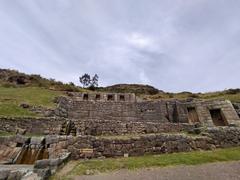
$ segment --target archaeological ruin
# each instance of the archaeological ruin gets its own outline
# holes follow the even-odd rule
[[[62,96],[57,99],[58,104],[57,108],[48,113],[36,118],[30,117],[1,117],[0,126],[0,131],[11,132],[18,132],[18,135],[7,137],[0,137],[0,164],[34,164],[34,172],[42,176],[46,176],[55,172],[57,168],[63,164],[69,159],[93,158],[106,157],[119,157],[138,156],[146,154],[155,154],[179,152],[185,152],[199,150],[209,150],[217,148],[231,147],[240,145],[240,120],[237,105],[233,105],[229,100],[197,100],[193,99],[181,100],[143,100],[133,94],[109,93],[68,93],[68,96]],[[29,137],[21,135],[22,131],[26,133],[36,134],[40,137]]]

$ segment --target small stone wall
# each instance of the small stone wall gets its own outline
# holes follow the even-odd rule
[[[26,117],[0,117],[0,131],[11,132],[16,132],[18,128],[23,129],[25,129],[27,133],[36,134],[58,134],[60,130],[61,126],[61,124],[67,119],[61,118],[44,118]]]

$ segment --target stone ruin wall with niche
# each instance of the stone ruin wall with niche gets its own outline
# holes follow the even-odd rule
[[[78,134],[85,135],[110,135],[133,134],[159,133],[166,132],[174,132],[187,131],[192,128],[193,128],[196,123],[206,126],[212,126],[239,125],[240,120],[230,101],[222,100],[195,101],[179,100],[170,100],[146,101],[136,98],[134,94],[100,93],[70,93],[69,97],[63,97],[61,99],[56,112],[60,116],[69,119],[73,122],[78,130]],[[218,116],[224,121],[217,125],[213,120],[216,115],[212,115],[211,111],[219,112]]]

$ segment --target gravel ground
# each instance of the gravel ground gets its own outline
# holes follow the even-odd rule
[[[81,176],[75,177],[75,180],[240,180],[240,161],[233,162],[223,162],[206,164],[202,165],[192,166],[180,166],[161,168],[144,169],[140,169],[135,171],[124,170],[120,170],[115,172],[109,173],[90,176]]]

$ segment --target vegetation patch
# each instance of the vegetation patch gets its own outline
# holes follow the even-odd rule
[[[119,158],[115,159],[113,158],[100,160],[96,159],[84,161],[79,161],[75,167],[65,175],[64,179],[70,179],[75,176],[82,175],[99,173],[113,171],[121,169],[126,169],[133,170],[141,168],[157,167],[161,167],[181,165],[195,165],[207,163],[226,161],[240,160],[240,146],[235,148],[219,149],[212,151],[199,151],[183,153],[178,153],[158,155],[148,155],[140,157]],[[53,179],[58,179],[58,174],[56,174]]]
[[[15,136],[17,135],[13,132],[0,131],[0,137],[11,136]],[[27,133],[24,135],[22,136],[29,137],[42,137],[45,135],[33,133]]]
[[[207,100],[222,99],[226,99],[231,101],[232,102],[240,102],[240,92],[237,90],[239,89],[231,89],[227,90],[218,92],[200,93],[183,92],[179,93],[175,93],[159,92],[158,94],[152,95],[146,95],[144,94],[139,96],[146,100],[158,100],[163,99],[161,100],[178,99],[194,99]]]
[[[56,105],[54,102],[54,98],[63,94],[62,92],[49,90],[44,88],[36,87],[18,87],[16,88],[12,87],[8,87],[8,88],[0,86],[0,116],[36,116],[34,113],[20,107],[20,103],[25,103],[36,106],[41,106],[51,108],[55,107]]]
[[[16,134],[12,132],[0,131],[0,137],[7,136],[12,136]]]

